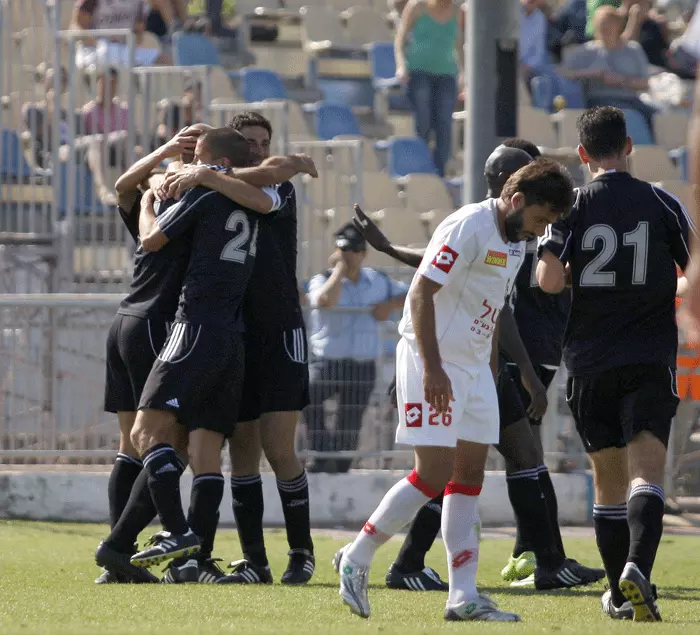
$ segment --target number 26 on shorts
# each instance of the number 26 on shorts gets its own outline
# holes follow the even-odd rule
[[[406,427],[423,427],[423,404],[419,403],[407,403],[405,406],[405,415]],[[452,409],[450,406],[445,413],[439,413],[433,407],[429,407],[428,415],[427,419],[428,425],[435,426],[442,425],[446,427],[450,426],[452,422]]]

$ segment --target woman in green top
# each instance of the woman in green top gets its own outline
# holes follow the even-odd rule
[[[451,139],[452,115],[457,98],[458,87],[463,84],[464,53],[463,38],[464,13],[450,0],[410,0],[402,14],[395,38],[396,76],[405,85],[414,111],[416,134],[428,143],[433,132],[435,140],[434,162],[439,175],[444,176],[451,149]]]

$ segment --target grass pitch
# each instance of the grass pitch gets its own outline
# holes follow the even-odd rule
[[[532,633],[576,634],[650,632],[700,634],[700,537],[668,536],[662,542],[655,570],[655,582],[659,585],[664,623],[655,625],[614,622],[601,615],[599,601],[603,585],[545,594],[507,587],[498,575],[507,558],[511,540],[486,539],[482,542],[479,575],[480,587],[508,610],[519,612],[523,620],[521,624],[445,623],[442,618],[446,594],[386,590],[382,579],[400,544],[393,540],[380,551],[371,573],[372,618],[366,621],[351,615],[338,598],[336,575],[330,565],[332,554],[348,540],[316,535],[317,571],[310,585],[301,589],[281,586],[245,587],[206,585],[93,585],[99,571],[93,560],[93,551],[106,532],[105,526],[0,521],[0,631],[1,635],[28,634],[36,635],[185,634],[212,635],[238,633],[325,635],[375,634],[390,635],[429,634],[441,632]],[[266,535],[273,574],[277,582],[285,567],[287,546],[284,532],[268,531]],[[569,555],[591,566],[600,562],[593,538],[565,539]],[[223,530],[217,539],[216,553],[227,560],[239,558],[240,551],[235,531]],[[444,575],[446,569],[442,544],[436,543],[428,562]]]

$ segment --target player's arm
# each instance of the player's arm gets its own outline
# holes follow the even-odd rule
[[[139,236],[144,237],[150,237],[156,227],[155,198],[154,193],[150,190],[142,196],[138,224]]]
[[[540,256],[537,266],[536,274],[538,285],[544,292],[552,294],[557,294],[562,292],[566,286],[566,272],[564,263],[561,262],[558,257],[548,250],[544,250]]]
[[[132,209],[139,193],[139,189],[144,189],[150,175],[165,159],[177,156],[185,152],[193,152],[197,139],[201,132],[197,130],[189,132],[184,128],[170,140],[134,164],[124,173],[120,176],[115,185],[118,205],[124,209]]]
[[[567,266],[569,259],[572,234],[572,219],[577,212],[579,204],[579,191],[575,190],[577,194],[576,199],[571,213],[567,219],[560,219],[548,227],[546,233],[538,242],[536,278],[539,286],[545,293],[556,294],[561,293],[570,283],[570,272]]]
[[[238,179],[257,187],[270,186],[288,181],[298,174],[307,174],[314,178],[319,176],[312,158],[304,154],[296,154],[289,156],[281,156],[269,157],[258,166],[234,169],[233,176]]]
[[[420,274],[411,289],[409,296],[410,311],[418,349],[424,365],[423,381],[424,397],[425,401],[439,413],[446,413],[454,397],[450,380],[442,366],[437,337],[436,328],[434,296],[441,289],[442,285]]]
[[[364,212],[359,205],[354,204],[355,216],[353,219],[353,223],[371,246],[378,251],[385,253],[391,257],[405,264],[414,268],[418,268],[425,253],[425,249],[420,249],[393,245],[389,240],[377,226]]]
[[[537,420],[544,415],[547,407],[546,389],[539,378],[520,335],[519,330],[510,306],[507,301],[499,315],[497,332],[494,336],[494,350],[500,346],[520,370],[523,384],[531,397],[531,402],[528,408],[528,414]]]
[[[144,251],[149,252],[159,251],[171,240],[180,235],[193,226],[200,214],[205,213],[208,199],[217,195],[214,191],[204,192],[200,189],[191,190],[180,200],[171,205],[168,209],[156,216],[154,221],[150,228],[144,227],[145,230],[141,237],[141,244]]]

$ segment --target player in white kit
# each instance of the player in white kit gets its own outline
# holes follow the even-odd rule
[[[491,600],[476,591],[478,552],[478,503],[488,446],[499,441],[499,417],[493,369],[497,364],[491,344],[505,298],[512,286],[525,253],[524,240],[543,235],[547,226],[571,209],[573,198],[571,181],[564,168],[554,161],[539,159],[515,172],[504,185],[501,197],[463,207],[439,224],[412,283],[399,329],[402,337],[397,349],[397,391],[399,418],[396,441],[414,446],[415,469],[388,492],[353,543],[345,549],[340,565],[340,596],[353,613],[366,618],[371,614],[367,591],[369,567],[378,548],[411,521],[421,506],[444,490],[442,532],[448,556],[449,590],[445,620],[519,621],[519,616],[499,610]]]

